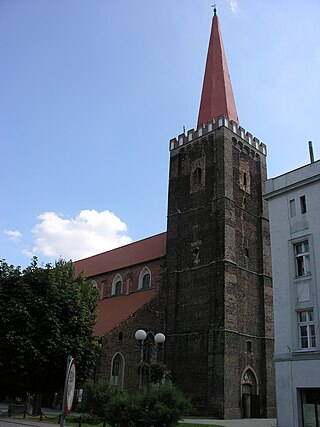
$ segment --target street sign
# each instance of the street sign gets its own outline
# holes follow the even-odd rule
[[[63,398],[62,406],[62,410],[60,418],[60,427],[64,427],[65,423],[65,419],[66,415],[69,415],[71,410],[75,392],[76,372],[75,360],[72,356],[68,356],[65,383]]]
[[[69,368],[68,376],[67,378],[66,399],[66,415],[70,414],[74,398],[75,391],[76,377],[76,372],[75,359],[73,358],[70,363]]]

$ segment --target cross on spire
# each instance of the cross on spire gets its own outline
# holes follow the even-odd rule
[[[216,11],[217,13],[216,6],[216,1],[214,1],[214,3],[211,7],[213,8],[214,16],[216,16]]]

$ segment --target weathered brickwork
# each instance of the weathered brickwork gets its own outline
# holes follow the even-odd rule
[[[237,418],[245,416],[267,417],[275,415],[273,368],[273,321],[269,231],[266,205],[262,198],[266,177],[265,154],[259,149],[255,149],[226,126],[216,126],[200,138],[190,139],[182,147],[171,150],[166,258],[124,268],[94,277],[103,298],[122,298],[112,296],[112,285],[116,276],[120,275],[123,282],[123,297],[139,291],[139,277],[145,266],[151,271],[152,285],[159,293],[151,301],[106,332],[102,339],[101,356],[96,368],[96,377],[112,380],[112,362],[115,355],[121,354],[123,361],[123,374],[119,385],[135,393],[139,384],[138,367],[141,355],[139,345],[133,336],[138,328],[155,333],[160,331],[166,333],[166,341],[159,357],[165,361],[172,373],[172,379],[192,400],[195,407],[201,412],[225,418]],[[254,407],[249,414],[248,405]]]
[[[167,312],[166,325],[167,336],[166,351],[167,361],[175,376],[175,380],[200,409],[218,416],[228,418],[245,416],[244,411],[248,410],[242,400],[252,398],[246,396],[251,376],[255,379],[252,389],[259,416],[270,416],[274,414],[272,351],[273,345],[271,268],[267,210],[261,196],[266,181],[265,155],[227,128],[222,126],[171,151],[169,185],[167,252],[167,274],[162,290],[166,297]],[[246,375],[248,366],[251,371]]]
[[[134,313],[124,322],[105,334],[102,338],[102,346],[101,353],[95,374],[97,378],[102,378],[107,380],[111,380],[111,370],[112,358],[119,352],[124,358],[124,364],[123,387],[132,393],[137,392],[139,384],[138,368],[140,361],[141,350],[139,344],[134,336],[136,331],[141,328],[148,332],[156,333],[165,331],[163,304],[158,295],[154,299],[138,311]],[[164,348],[159,348],[158,357],[161,361],[164,357]]]
[[[139,290],[139,276],[146,266],[150,270],[151,276],[151,287],[159,290],[162,267],[163,260],[153,260],[143,264],[136,265],[113,271],[96,276],[91,277],[96,283],[98,287],[101,299],[112,296],[112,285],[115,277],[119,275],[122,279],[123,285],[122,293],[127,295],[131,293]]]
[[[95,328],[102,337],[102,350],[95,372],[96,378],[104,378],[135,393],[140,385],[137,369],[141,359],[141,349],[134,336],[139,328],[151,333],[164,332],[167,339],[158,357],[165,361],[172,373],[172,379],[190,398],[201,415],[208,414],[223,418],[258,417],[275,417],[273,358],[273,325],[271,263],[267,206],[262,197],[266,180],[266,146],[240,126],[222,41],[218,18],[215,6],[197,127],[170,140],[170,162],[167,231],[123,250],[119,249],[108,258],[110,263],[103,274],[104,263],[98,256],[81,263],[82,268],[90,272],[100,292],[100,307],[104,307]],[[151,290],[145,292],[139,284],[147,267],[151,275]]]

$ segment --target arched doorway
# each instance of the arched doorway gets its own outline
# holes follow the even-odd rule
[[[241,392],[242,418],[260,418],[260,398],[259,393],[258,382],[257,377],[254,371],[251,367],[247,367],[244,371],[242,375],[241,382]]]

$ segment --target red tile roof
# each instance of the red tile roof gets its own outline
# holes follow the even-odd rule
[[[213,118],[216,122],[218,116],[222,115],[226,115],[229,119],[239,123],[232,87],[225,54],[219,24],[218,16],[215,14],[213,18],[206,65],[201,98],[198,120],[198,126],[206,123]]]
[[[76,272],[80,274],[83,270],[87,277],[92,277],[104,273],[112,271],[164,257],[166,253],[166,232],[164,232],[119,248],[112,250],[87,258],[75,262]]]
[[[157,293],[157,289],[152,289],[145,291],[140,291],[127,295],[123,295],[104,299],[98,302],[98,316],[93,335],[96,336],[103,336],[105,333],[110,331],[127,319],[130,315],[138,310],[153,298]]]

